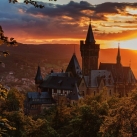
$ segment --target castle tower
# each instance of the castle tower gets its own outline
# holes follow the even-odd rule
[[[117,54],[116,63],[119,65],[121,65],[121,61],[120,50],[119,43],[118,46],[118,50]]]
[[[89,24],[87,35],[85,42],[84,44],[84,41],[80,41],[80,48],[82,60],[82,72],[84,76],[89,75],[89,72],[92,70],[97,70],[98,68],[98,60],[99,56],[100,44],[95,44],[96,41],[95,41],[91,25],[91,21]]]
[[[37,72],[35,78],[35,83],[37,88],[37,92],[38,90],[39,85],[43,82],[43,79],[41,74],[41,70],[39,66],[38,67]]]

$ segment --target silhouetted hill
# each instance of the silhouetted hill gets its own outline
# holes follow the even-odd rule
[[[74,49],[81,66],[81,59],[79,45],[75,45],[75,49],[73,44],[51,44],[33,45],[20,44],[16,47],[12,47],[0,46],[0,50],[7,50],[11,53],[9,57],[5,58],[1,56],[1,60],[5,63],[6,68],[0,67],[0,75],[3,76],[7,75],[10,71],[14,71],[15,77],[19,78],[26,77],[34,79],[36,71],[38,65],[39,63],[42,68],[42,72],[45,77],[46,73],[50,72],[51,67],[52,68],[56,71],[60,71],[61,67],[62,69],[62,66],[65,71],[66,67],[70,60],[73,53],[74,53]],[[136,62],[137,55],[137,51],[124,49],[121,49],[121,61],[123,65],[129,66],[130,61],[131,59],[131,67],[137,78],[137,66],[136,68],[137,60]],[[99,62],[116,62],[117,49],[101,49],[100,52],[99,58]]]

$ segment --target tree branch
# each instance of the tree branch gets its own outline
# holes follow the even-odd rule
[[[44,5],[40,4],[37,3],[37,1],[29,0],[24,0],[24,3],[33,5],[35,8],[44,8]],[[14,3],[14,4],[18,2],[18,0],[9,0],[9,3]],[[56,0],[48,0],[51,1],[58,1]]]

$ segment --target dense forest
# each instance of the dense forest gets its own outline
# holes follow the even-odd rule
[[[81,99],[76,103],[72,105],[67,106],[63,105],[57,106],[53,106],[48,109],[45,109],[43,113],[39,115],[32,116],[24,115],[23,111],[25,95],[21,94],[16,89],[12,89],[8,91],[1,86],[1,91],[0,98],[1,96],[0,106],[0,136],[3,137],[135,137],[137,134],[137,89],[134,89],[128,97],[119,98],[115,97],[108,98],[107,100],[104,100],[104,91],[98,95],[93,97],[87,95],[85,98]]]

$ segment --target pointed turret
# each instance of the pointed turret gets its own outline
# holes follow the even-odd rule
[[[66,72],[67,72],[71,73],[74,77],[81,77],[82,76],[82,72],[79,64],[76,56],[75,53],[74,53],[70,61],[66,70]]]
[[[39,66],[38,65],[37,73],[35,77],[35,84],[41,84],[43,80],[41,73],[41,70]]]
[[[84,42],[89,43],[94,43],[95,45],[95,41],[92,29],[91,24],[91,20],[90,22],[87,34],[86,41]]]
[[[118,48],[117,57],[117,61],[116,59],[117,63],[117,64],[121,64],[121,59],[120,52],[120,48],[118,44]]]

